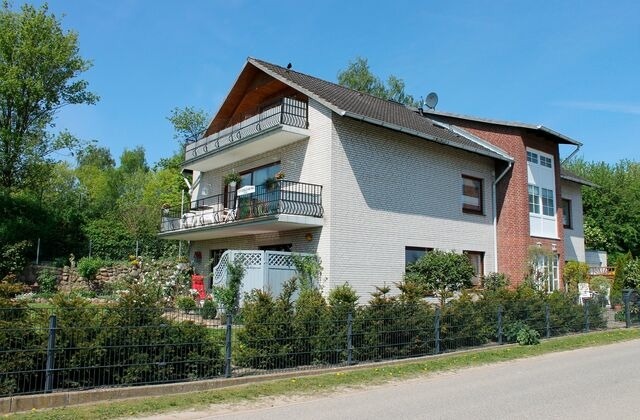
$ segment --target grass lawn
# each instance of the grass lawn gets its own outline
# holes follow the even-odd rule
[[[346,386],[362,386],[378,384],[393,380],[408,378],[469,367],[512,360],[555,352],[609,344],[622,341],[640,338],[640,328],[603,331],[546,340],[535,346],[520,346],[514,345],[488,348],[476,351],[425,358],[419,360],[411,359],[392,365],[370,365],[364,368],[293,378],[284,379],[201,392],[97,404],[93,405],[28,412],[9,416],[13,418],[46,419],[79,419],[112,418],[207,407],[212,404],[232,403],[257,399],[263,397],[294,394],[299,395],[327,392]]]

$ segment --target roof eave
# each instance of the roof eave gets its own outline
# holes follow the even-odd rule
[[[463,147],[462,145],[455,145],[443,139],[428,135],[422,132],[404,127],[391,123],[369,117],[359,114],[345,111],[343,115],[352,118],[390,129],[422,138],[458,149],[496,159],[508,161],[514,161],[509,157],[503,156],[490,149],[491,153],[484,153],[480,150]]]

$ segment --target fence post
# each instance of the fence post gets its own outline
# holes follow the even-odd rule
[[[226,313],[226,326],[225,349],[225,377],[230,378],[232,369],[231,370],[232,345],[231,347],[232,335],[232,313]]]
[[[347,322],[347,365],[352,365],[352,357],[353,353],[352,340],[352,326],[353,322],[352,313],[350,312],[348,313]]]
[[[550,338],[550,308],[548,303],[546,303],[545,306],[545,319],[546,337],[547,339]]]
[[[45,388],[45,392],[48,393],[52,392],[53,388],[53,384],[55,363],[55,351],[56,337],[57,319],[56,315],[51,315],[49,318],[48,343],[47,348],[46,373]]]
[[[586,300],[584,304],[584,331],[585,333],[589,332],[589,304],[590,300]]]
[[[440,308],[436,308],[435,315],[434,330],[435,328],[435,354],[439,354],[440,352]]]
[[[626,328],[630,328],[631,324],[630,313],[630,305],[631,289],[626,289],[624,290],[623,291],[623,300],[625,307],[625,316]]]
[[[498,338],[498,344],[502,345],[503,343],[503,325],[502,314],[503,310],[502,305],[499,305],[497,314],[498,326],[497,332]]]

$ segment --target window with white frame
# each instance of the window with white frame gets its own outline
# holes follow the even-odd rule
[[[556,199],[555,176],[553,156],[533,149],[527,149],[528,194],[528,200],[530,220],[530,232],[531,236],[553,238],[557,238],[556,205]]]
[[[553,254],[551,255],[541,255],[537,257],[534,267],[534,283],[542,290],[549,293],[559,289],[559,254]]]

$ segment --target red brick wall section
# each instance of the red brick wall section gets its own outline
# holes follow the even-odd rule
[[[456,120],[451,122],[466,129],[475,135],[501,148],[515,159],[511,172],[502,179],[497,189],[497,212],[498,216],[497,229],[498,263],[499,271],[508,274],[513,286],[523,281],[526,269],[529,247],[539,245],[548,250],[554,250],[560,254],[560,274],[564,260],[564,231],[562,223],[560,180],[560,164],[557,144],[518,128],[487,124],[477,122]],[[539,238],[530,236],[528,202],[528,186],[526,152],[527,146],[554,156],[556,175],[556,208],[558,224],[558,239]],[[497,176],[504,169],[498,168],[496,172]]]

